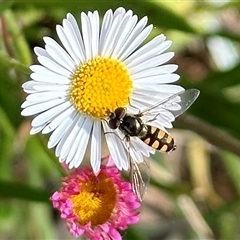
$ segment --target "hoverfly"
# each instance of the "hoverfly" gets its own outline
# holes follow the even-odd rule
[[[148,145],[156,150],[164,152],[169,152],[175,150],[176,146],[173,137],[165,131],[157,127],[152,126],[155,120],[159,117],[161,117],[160,113],[157,112],[158,108],[166,106],[175,100],[175,104],[179,104],[179,108],[174,110],[169,110],[175,118],[179,116],[189,108],[197,98],[200,92],[199,90],[195,89],[189,89],[182,92],[172,95],[152,106],[136,114],[132,114],[127,112],[125,108],[120,107],[116,109],[109,116],[109,120],[108,124],[111,129],[119,129],[125,137],[125,138],[129,144],[132,137],[138,137],[142,141]],[[139,200],[142,201],[146,188],[147,183],[150,178],[150,173],[146,173],[144,169],[149,168],[145,159],[143,162],[143,168],[136,162],[130,157],[131,154],[129,152],[130,165],[130,178],[132,183],[133,189]],[[145,122],[143,122],[143,117],[147,115],[152,116]]]

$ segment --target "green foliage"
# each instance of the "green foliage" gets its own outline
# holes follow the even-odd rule
[[[179,63],[180,84],[187,88],[198,88],[201,92],[200,96],[185,116],[176,120],[176,126],[182,129],[171,132],[179,142],[178,150],[170,155],[156,154],[151,161],[152,179],[141,214],[142,221],[122,234],[125,239],[239,239],[240,195],[240,123],[240,97],[239,93],[240,79],[240,3],[232,0],[225,4],[215,4],[210,1],[132,1],[124,0],[102,1],[41,1],[37,0],[27,1],[15,1],[2,1],[0,5],[0,125],[0,221],[5,223],[0,226],[0,239],[54,239],[58,239],[54,232],[58,222],[54,220],[53,213],[48,200],[51,194],[57,190],[63,174],[52,151],[47,149],[47,140],[43,137],[29,137],[30,119],[21,117],[20,112],[25,96],[20,85],[29,79],[29,65],[35,62],[32,49],[36,45],[43,45],[42,37],[46,35],[56,37],[55,25],[60,23],[67,12],[71,12],[78,18],[81,11],[99,10],[102,15],[108,8],[116,9],[119,5],[131,10],[140,17],[147,15],[150,23],[155,26],[154,35],[161,33],[172,39],[175,56],[174,62]],[[220,67],[221,56],[216,55],[216,50],[222,51],[227,55],[237,56],[232,66]],[[216,36],[231,43],[232,48],[226,43],[225,47],[216,44],[213,49],[208,42]],[[71,237],[65,232],[66,238]]]

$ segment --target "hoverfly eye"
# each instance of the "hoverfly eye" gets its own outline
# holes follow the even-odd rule
[[[119,127],[120,123],[120,121],[116,119],[110,119],[108,123],[108,124],[111,129],[117,129]]]
[[[115,113],[118,118],[118,119],[122,119],[125,115],[126,114],[126,110],[123,108],[117,108],[115,111]]]

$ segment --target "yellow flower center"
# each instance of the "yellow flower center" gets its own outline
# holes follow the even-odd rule
[[[84,64],[79,66],[75,72],[72,81],[70,89],[70,98],[74,105],[78,111],[92,116],[96,118],[105,118],[108,114],[114,110],[119,107],[123,107],[127,105],[129,100],[129,97],[132,91],[132,81],[125,65],[121,62],[115,59],[98,56],[97,58],[90,60]]]
[[[81,225],[85,225],[90,221],[92,226],[96,226],[107,222],[110,218],[117,201],[117,193],[114,184],[110,178],[108,178],[105,174],[101,172],[96,178],[94,174],[89,176],[89,182],[79,182],[80,188],[80,193],[77,195],[72,195],[71,199],[73,203],[73,213],[79,217],[79,222]]]

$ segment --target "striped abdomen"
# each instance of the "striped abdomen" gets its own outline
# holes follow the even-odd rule
[[[150,146],[157,150],[165,152],[167,152],[175,150],[176,147],[174,143],[174,140],[169,134],[162,130],[152,126],[146,125],[147,129],[147,130],[146,134],[142,137],[140,137],[140,139]]]

